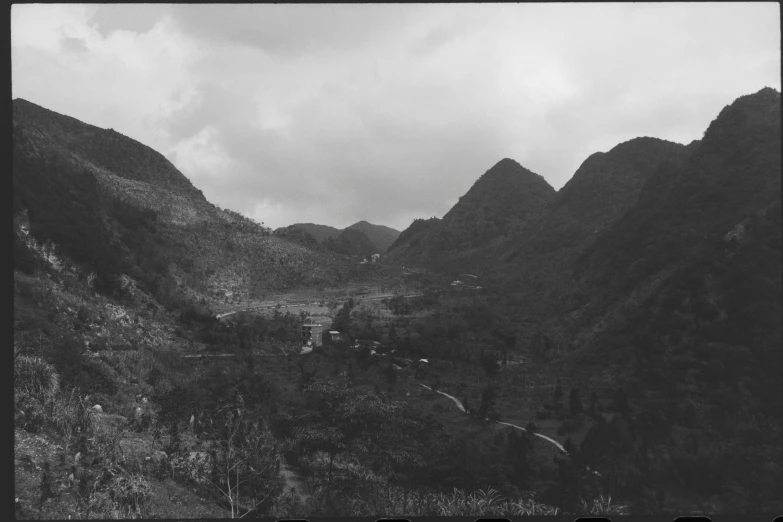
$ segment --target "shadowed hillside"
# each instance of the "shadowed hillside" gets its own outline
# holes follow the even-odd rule
[[[369,256],[378,252],[378,248],[364,233],[359,230],[350,228],[346,228],[339,233],[335,238],[329,238],[324,242],[324,246],[328,249],[344,255],[355,256]]]
[[[636,202],[643,185],[661,165],[668,162],[680,164],[688,157],[688,149],[682,145],[653,138],[638,138],[618,145],[606,153],[595,153],[585,160],[576,172],[533,223],[520,233],[497,246],[489,255],[498,260],[499,273],[511,286],[520,300],[526,301],[543,317],[552,311],[546,305],[558,302],[558,296],[568,291],[570,283],[568,276],[575,260],[609,227],[625,214]]]
[[[270,230],[233,212],[221,210],[210,204],[170,162],[152,149],[110,130],[103,130],[20,99],[14,101],[14,215],[26,215],[31,235],[41,241],[52,241],[62,255],[70,257],[96,273],[99,281],[115,281],[124,272],[146,280],[147,287],[157,288],[167,281],[179,288],[179,292],[194,298],[222,296],[226,292],[260,295],[272,290],[304,286],[332,284],[347,275],[345,262],[333,254],[305,246],[299,241],[272,236]]]
[[[324,242],[328,238],[335,238],[340,232],[340,230],[330,226],[310,223],[298,223],[290,226],[296,227],[308,233],[320,243]]]
[[[443,218],[437,222],[427,221],[426,231],[421,231],[424,226],[421,222],[415,222],[417,231],[403,232],[391,249],[392,258],[402,263],[417,264],[442,268],[451,264],[467,264],[461,258],[480,255],[494,241],[499,241],[521,231],[540,214],[555,192],[542,177],[531,172],[512,160],[504,158],[479,178],[471,188]]]
[[[320,243],[325,245],[329,239],[334,240],[341,245],[337,247],[340,252],[360,254],[385,253],[398,236],[399,232],[389,227],[369,223],[365,221],[360,221],[342,230],[330,226],[307,223],[300,223],[292,225],[286,228],[295,227],[308,233]],[[349,230],[361,232],[371,242],[372,248],[356,234],[351,232],[339,239],[342,233]],[[358,247],[360,243],[364,246]]]
[[[375,246],[378,253],[384,254],[391,245],[396,239],[399,236],[400,232],[392,228],[380,225],[375,225],[364,221],[360,221],[346,228],[348,229],[361,231]]]

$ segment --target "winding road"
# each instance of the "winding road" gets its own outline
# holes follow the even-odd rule
[[[569,454],[560,443],[548,437],[538,433],[533,432],[532,434],[556,446],[559,450],[565,454]],[[453,401],[461,412],[467,413],[463,405],[459,400],[452,396],[443,392],[434,389],[435,392],[447,397]],[[524,431],[529,432],[526,429],[516,425],[501,421],[497,421],[497,423],[515,428]],[[423,387],[432,391],[432,388],[424,384],[418,383]]]

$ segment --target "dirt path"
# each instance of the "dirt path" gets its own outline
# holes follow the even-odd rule
[[[295,496],[298,503],[303,506],[305,505],[309,497],[306,490],[306,486],[302,481],[298,474],[287,462],[284,457],[281,457],[280,462],[280,475],[285,481],[286,485],[284,491],[284,495],[291,495]]]
[[[558,442],[548,437],[538,433],[532,433],[532,434],[556,446],[562,453],[568,454],[562,445]],[[456,404],[460,411],[467,413],[464,407],[460,401],[454,397],[441,391],[435,390],[436,392],[449,398]],[[524,431],[528,431],[526,429],[516,425],[500,421],[496,421],[500,424],[508,426]],[[429,386],[419,383],[422,387],[432,390]]]
[[[562,453],[569,454],[560,443],[548,437],[538,433],[533,432],[533,435],[545,440],[556,446]],[[528,431],[526,429],[516,425],[500,421],[497,423],[508,426],[524,431]]]
[[[436,390],[435,389],[436,392],[449,398],[453,401],[461,412],[466,413],[467,413],[462,403],[457,399],[443,392]],[[428,386],[421,383],[419,383],[422,387],[426,388],[432,391],[432,390],[433,389]]]

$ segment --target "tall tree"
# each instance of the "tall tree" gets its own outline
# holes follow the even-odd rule
[[[571,415],[577,415],[583,412],[583,407],[579,393],[578,388],[574,387],[571,390],[569,398],[569,408]]]
[[[409,427],[402,415],[405,403],[385,400],[375,392],[359,393],[351,387],[346,375],[342,374],[334,381],[317,381],[306,388],[306,392],[321,395],[321,402],[318,412],[301,418],[295,435],[301,450],[307,453],[325,451],[330,459],[327,473],[326,500],[330,505],[333,500],[333,466],[335,455],[356,449],[359,453],[368,454],[381,466],[389,466],[393,463],[403,464],[420,462],[417,452],[405,443],[405,430]]]

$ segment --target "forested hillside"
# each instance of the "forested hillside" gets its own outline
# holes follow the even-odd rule
[[[285,228],[290,231],[291,227],[297,228],[309,234],[323,245],[329,244],[331,249],[347,253],[362,254],[369,255],[373,253],[385,253],[400,233],[389,227],[369,223],[365,221],[360,221],[342,230],[328,226],[309,223],[298,223]],[[362,239],[356,232],[363,233],[367,240]]]
[[[397,239],[390,249],[390,255],[394,260],[404,264],[418,264],[442,269],[453,266],[467,267],[488,262],[484,256],[487,247],[494,241],[500,241],[523,230],[538,217],[555,192],[542,177],[526,169],[511,159],[503,159],[481,176],[468,191],[440,221],[416,222]],[[470,261],[463,259],[472,257]]]
[[[375,225],[366,221],[360,221],[346,228],[356,230],[365,234],[377,249],[377,253],[381,254],[385,253],[398,236],[400,232],[392,228],[380,225]]]
[[[269,291],[299,286],[327,285],[343,279],[352,268],[332,253],[273,235],[270,230],[233,212],[220,210],[209,203],[175,167],[158,153],[113,131],[100,129],[42,108],[23,100],[14,100],[14,213],[28,221],[31,236],[42,242],[51,241],[59,252],[96,274],[98,283],[104,287],[115,285],[121,273],[129,274],[143,281],[151,289],[168,286],[189,299],[218,299],[226,292],[259,297]]]

